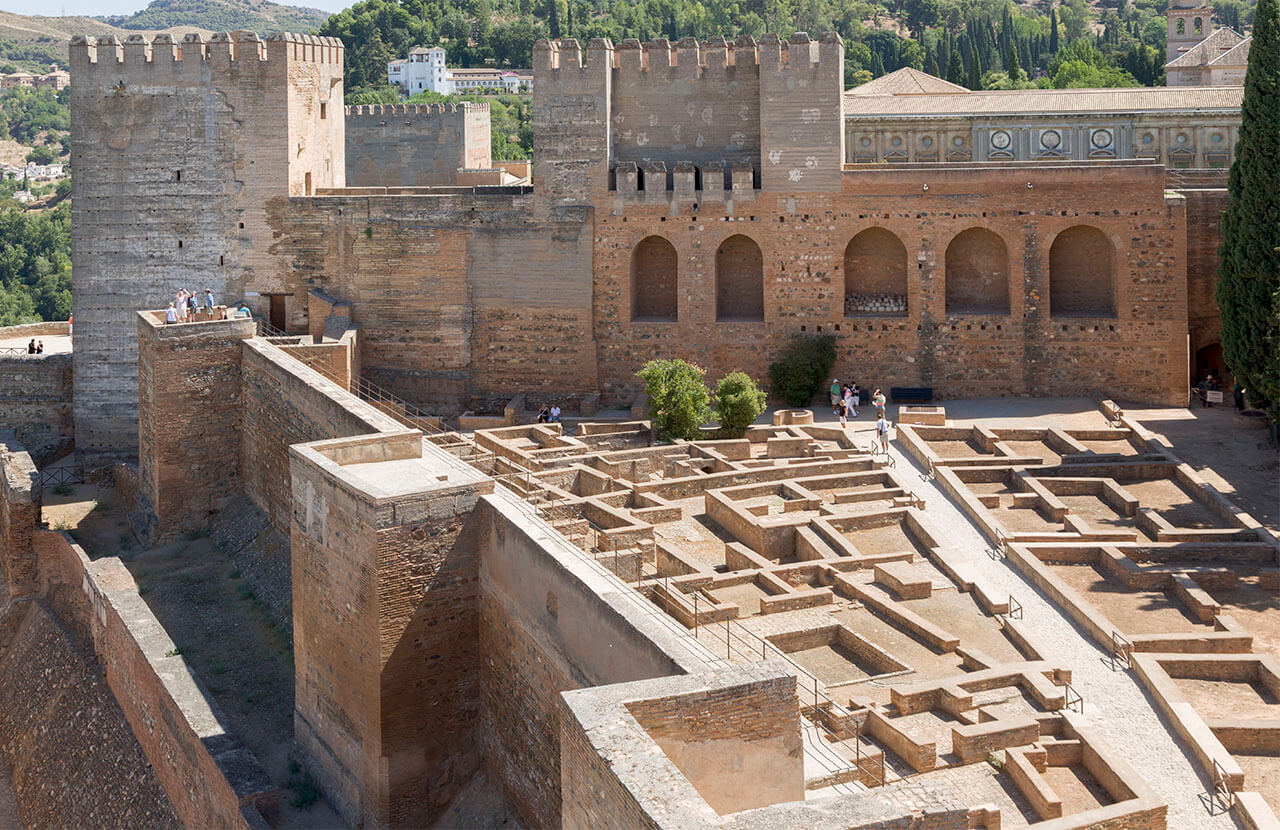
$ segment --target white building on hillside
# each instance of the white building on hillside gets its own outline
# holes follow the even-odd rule
[[[445,66],[446,52],[442,47],[425,47],[420,46],[410,49],[408,58],[389,62],[387,70],[387,83],[398,85],[410,95],[425,91],[430,91],[448,95],[454,91],[449,75],[449,71]]]
[[[450,69],[445,66],[446,52],[444,48],[417,46],[410,50],[408,58],[389,62],[387,68],[387,82],[399,86],[409,95],[430,91],[446,95],[457,93],[490,91],[512,93],[532,91],[532,70],[501,70],[491,67]]]

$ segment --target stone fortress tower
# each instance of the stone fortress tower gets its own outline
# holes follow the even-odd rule
[[[284,295],[279,259],[269,251],[273,236],[267,217],[292,196],[310,195],[318,188],[344,185],[343,50],[339,39],[279,33],[263,41],[251,32],[202,36],[190,34],[177,44],[165,33],[148,42],[142,35],[130,35],[122,45],[115,37],[71,40],[73,212],[76,446],[88,450],[130,450],[137,442],[137,362],[134,314],[138,308],[163,308],[180,288],[211,289],[219,302],[247,297],[255,313],[279,319],[299,312]]]

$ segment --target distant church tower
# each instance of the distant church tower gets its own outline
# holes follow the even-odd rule
[[[1168,29],[1166,62],[1173,61],[1205,39],[1210,34],[1212,9],[1199,0],[1171,0],[1167,13],[1167,21]]]

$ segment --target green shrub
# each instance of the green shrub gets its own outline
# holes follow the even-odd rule
[[[800,407],[808,406],[817,394],[825,388],[835,361],[835,335],[809,335],[801,334],[793,337],[777,360],[769,368],[773,394],[791,406]]]
[[[758,388],[750,376],[740,370],[728,374],[720,380],[715,391],[715,416],[720,424],[720,436],[728,438],[741,437],[755,420],[766,408],[767,395]]]
[[[648,361],[637,374],[644,382],[649,401],[649,415],[660,438],[667,440],[681,438],[691,440],[700,437],[699,428],[710,419],[709,393],[705,384],[703,370],[680,359]]]

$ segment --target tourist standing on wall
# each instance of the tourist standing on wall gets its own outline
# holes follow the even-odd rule
[[[171,302],[166,310],[166,317],[165,324],[176,324],[179,320],[178,314],[174,303]]]
[[[187,317],[187,310],[186,293],[185,289],[180,289],[176,295],[176,305],[177,321],[185,322]]]

